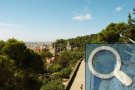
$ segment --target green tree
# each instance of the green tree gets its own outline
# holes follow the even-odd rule
[[[12,89],[12,87],[14,83],[14,78],[15,80],[14,76],[14,72],[15,66],[14,65],[14,61],[10,59],[6,56],[0,56],[0,90],[9,90],[11,87]]]
[[[27,49],[25,53],[25,58],[22,63],[22,67],[27,70],[32,70],[33,72],[38,74],[39,73],[43,73],[44,63],[41,56],[39,56],[41,55],[37,53],[32,50],[28,49]]]
[[[5,42],[1,40],[0,43],[0,52],[1,56],[3,54],[2,51],[3,46],[4,48]]]
[[[62,78],[64,78],[69,79],[70,77],[71,71],[72,71],[70,67],[66,68],[65,68],[60,71],[60,74]]]
[[[129,12],[128,19],[128,25],[131,26],[133,25],[132,20],[131,14]]]
[[[23,69],[33,71],[35,73],[41,73],[43,69],[43,62],[41,57],[37,52],[36,54],[33,50],[27,49],[25,43],[21,42],[23,41],[18,41],[15,39],[9,39],[5,44],[2,49],[2,53],[5,55],[6,55],[10,58],[15,61],[15,63],[16,67],[23,70]]]
[[[54,73],[59,71],[63,68],[62,65],[58,64],[59,63],[55,63],[51,65],[50,64],[47,68],[47,71],[50,73]]]
[[[98,42],[103,42],[110,43],[114,43],[119,42],[120,34],[121,33],[125,33],[125,32],[128,28],[128,24],[124,23],[112,23],[110,24],[103,30],[99,33],[98,38]]]
[[[17,67],[21,67],[22,65],[22,61],[24,60],[25,56],[26,47],[24,43],[20,41],[18,41],[14,39],[9,39],[6,43],[4,47],[3,46],[2,50],[4,54],[9,56],[11,59],[15,60],[15,63]]]
[[[1,41],[0,44],[1,48],[0,65],[0,90],[39,90],[40,86],[41,88],[41,83],[38,79],[37,75],[42,72],[43,61],[42,60],[41,56],[33,51],[34,50],[27,49],[24,43],[15,39],[10,39],[6,42]]]
[[[59,58],[58,56],[58,60],[57,60],[60,65],[62,65],[62,67],[68,67],[69,65],[70,60],[73,60],[73,56],[70,52],[66,51],[62,52],[61,51]]]
[[[135,27],[135,17],[134,19],[133,17],[132,22],[134,25]],[[133,15],[135,15],[135,8],[133,8]]]
[[[60,79],[54,79],[56,80],[51,80],[51,81],[42,86],[40,90],[64,90],[64,85],[62,84],[62,80]]]
[[[41,51],[41,55],[43,59],[50,58],[53,56],[52,53],[51,53],[48,51],[43,51],[42,53]]]
[[[5,44],[5,42],[1,40],[0,43],[0,51],[2,49]]]
[[[66,68],[64,68],[60,71],[52,74],[51,77],[51,79],[57,79],[62,78],[69,79],[70,77],[71,71],[72,71],[70,67]]]

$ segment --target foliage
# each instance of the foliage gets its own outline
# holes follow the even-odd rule
[[[45,51],[41,52],[41,55],[43,59],[47,58],[51,58],[53,56],[52,53],[51,53],[48,51]]]
[[[5,56],[0,56],[0,90],[9,90],[7,89],[11,88],[11,83],[13,83],[14,77],[14,67],[15,69],[14,65],[14,61]]]
[[[43,64],[44,66],[43,61],[41,57],[41,56],[32,50],[30,50],[28,49],[25,54],[25,58],[27,58],[21,63],[24,65],[21,65],[25,68],[23,69],[30,70],[31,70],[36,73],[42,73],[43,71],[43,66],[44,68]]]
[[[98,38],[98,42],[105,43],[114,43],[119,42],[120,34],[122,32],[128,29],[128,25],[125,23],[117,23],[119,24],[115,23],[112,23],[110,24],[103,30],[99,33]]]
[[[63,68],[60,64],[56,63],[55,65],[55,63],[53,64],[49,66],[48,65],[47,71],[50,73],[54,73],[59,71]]]
[[[135,40],[135,25],[133,21],[135,21],[131,16],[130,14],[128,17],[129,18],[128,21],[129,23],[122,22],[118,23],[111,23],[104,29],[100,32],[96,34],[93,34],[84,36],[80,36],[78,37],[65,40],[62,39],[62,42],[64,43],[60,43],[61,41],[61,39],[56,41],[57,48],[58,47],[64,46],[62,48],[64,47],[63,51],[64,50],[66,49],[65,46],[66,48],[66,43],[69,41],[72,48],[77,48],[77,51],[79,51],[83,53],[84,53],[85,45],[87,43],[116,43],[120,42],[122,43],[126,42],[130,42],[128,38],[130,37],[131,39]],[[121,34],[125,37],[120,37],[120,35]],[[128,24],[131,23],[132,23],[132,25]],[[62,44],[64,45],[61,45]]]
[[[6,43],[2,49],[3,54],[8,55],[11,59],[15,60],[15,65],[16,63],[17,67],[20,67],[22,62],[24,59],[26,47],[24,43],[16,40],[14,39],[9,39]]]
[[[41,83],[38,79],[37,75],[42,72],[42,68],[43,64],[42,59],[40,55],[31,50],[27,49],[24,43],[15,39],[10,39],[6,42],[2,41],[0,41],[0,53],[1,51],[0,60],[0,90],[39,90],[40,86],[41,88]]]
[[[133,18],[133,15],[135,15],[135,8],[133,8],[133,12],[131,13],[133,14],[129,13],[128,18],[128,24],[131,26],[135,26],[135,18]]]
[[[134,40],[135,40],[135,18],[134,17],[135,13],[135,9],[133,7],[133,13],[128,16],[128,23],[129,27],[127,33],[129,33],[128,37],[129,37]]]
[[[1,40],[0,43],[0,51],[2,49],[5,44],[5,42]]]
[[[128,18],[128,22],[129,26],[132,26],[133,25],[132,20],[131,14],[129,12]]]
[[[71,72],[71,68],[67,67],[69,68],[65,68],[60,71],[61,78],[64,78],[69,79]]]
[[[66,68],[65,68],[58,72],[54,73],[51,75],[51,79],[55,79],[62,78],[69,79],[70,77],[71,71],[72,71],[70,67]]]
[[[18,70],[15,66],[15,65],[14,61],[10,59],[6,56],[0,56],[0,90],[39,90],[39,88],[41,84],[32,73],[31,75],[30,72],[22,71],[23,70]]]
[[[40,90],[64,90],[64,85],[62,84],[62,80],[60,79],[55,79],[57,80],[52,80],[46,84],[42,86]]]
[[[85,44],[88,43],[130,43],[129,38],[135,40],[135,19],[134,17],[135,13],[135,9],[133,9],[133,13],[129,13],[127,23],[121,22],[123,23],[111,23],[104,29],[100,32],[96,34],[87,35],[85,36],[81,36],[74,38],[63,40],[65,39],[60,39],[55,42],[56,47],[58,52],[60,52],[58,57],[56,61],[52,64],[47,66],[47,73],[51,74],[50,75],[46,80],[39,81],[39,74],[46,77],[46,73],[43,74],[44,70],[43,68],[45,64],[45,62],[43,62],[43,59],[52,57],[52,54],[48,51],[44,51],[40,54],[37,53],[32,50],[28,49],[25,44],[21,41],[17,41],[16,39],[12,38],[5,42],[4,41],[0,41],[0,90],[50,90],[64,90],[64,86],[62,82],[63,77],[64,78],[68,79],[71,73],[73,67],[80,58],[84,58],[84,56]],[[67,51],[66,49],[66,45],[68,41],[69,41],[72,48],[72,51]]]
[[[79,51],[83,52],[85,47],[85,43],[92,43],[90,42],[94,43],[97,42],[96,39],[97,41],[96,37],[97,39],[97,34],[93,34],[89,35],[83,36],[78,36],[78,37],[65,40],[64,39],[60,39],[55,42],[56,47],[59,48],[61,49],[59,50],[66,50],[66,45],[69,40],[71,47],[74,48],[72,49],[77,48],[77,51]]]
[[[33,51],[29,49],[27,49],[24,43],[20,41],[18,41],[14,39],[10,39],[6,42],[5,43],[5,44],[2,49],[2,54],[5,55],[6,55],[10,58],[15,61],[15,64],[17,68],[29,70],[27,69],[32,70],[33,70],[33,72],[37,73],[41,73],[43,68],[43,62],[41,56]]]
[[[64,51],[60,53],[59,56],[56,61],[58,62],[56,63],[58,63],[63,67],[69,67],[72,61],[76,61],[75,62],[84,56],[83,55],[81,52],[68,51]]]

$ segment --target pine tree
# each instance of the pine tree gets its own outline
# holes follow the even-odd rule
[[[133,8],[133,14],[135,14],[135,8]]]
[[[131,14],[129,12],[128,18],[128,22],[129,26],[132,26],[133,25],[132,20]]]
[[[133,18],[132,21],[135,26],[135,18]],[[135,8],[133,8],[133,13],[135,16]]]

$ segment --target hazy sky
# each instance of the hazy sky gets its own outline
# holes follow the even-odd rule
[[[87,35],[99,32],[100,31],[108,25],[109,23],[114,22],[121,22],[125,21],[126,23],[127,19],[128,13],[132,11],[133,10],[131,9],[135,7],[135,0],[0,0],[0,40],[6,40],[13,37],[20,40],[27,41],[53,41],[57,39],[64,38],[71,38],[73,37]]]

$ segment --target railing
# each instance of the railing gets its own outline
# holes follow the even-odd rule
[[[72,73],[71,74],[70,78],[65,86],[65,90],[70,90],[71,87],[75,78],[78,71],[81,63],[83,59],[80,59],[77,63]]]

